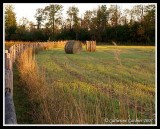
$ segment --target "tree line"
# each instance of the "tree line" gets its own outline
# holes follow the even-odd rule
[[[99,5],[96,9],[90,10],[86,10],[83,16],[79,17],[79,10],[76,6],[72,6],[68,8],[67,12],[67,18],[65,19],[62,12],[63,10],[63,6],[59,4],[51,4],[43,8],[38,8],[34,16],[36,20],[36,24],[24,17],[21,19],[18,25],[16,19],[16,14],[14,11],[14,6],[10,5],[5,6],[5,40],[24,41],[44,41],[67,40],[78,40],[82,41],[89,40],[95,40],[102,43],[109,43],[114,40],[120,44],[150,45],[155,45],[155,5],[153,4],[146,5],[138,4],[129,9],[122,10],[119,5],[111,5],[109,8],[105,5]]]

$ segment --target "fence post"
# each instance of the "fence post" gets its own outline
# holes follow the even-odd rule
[[[13,64],[15,61],[15,45],[13,45]]]
[[[91,53],[93,50],[93,41],[91,41],[90,45],[91,43]]]
[[[20,44],[20,55],[23,51],[23,44],[24,43]]]
[[[12,46],[8,49],[10,50],[5,50],[5,124],[17,124],[15,109],[13,99],[13,70],[12,72],[13,68],[13,62],[15,62],[16,54],[20,54],[15,50],[17,50],[15,45]]]
[[[17,124],[16,116],[15,109],[13,101],[13,97],[11,95],[7,90],[5,93],[5,124]]]
[[[18,45],[18,57],[20,54],[20,44],[16,44]]]
[[[10,92],[12,97],[13,97],[13,72],[14,71],[10,70],[5,69],[5,91],[6,91]]]
[[[15,60],[17,57],[18,53],[17,44],[15,46]]]
[[[10,53],[10,59],[12,63],[12,45],[8,50],[9,55]]]
[[[94,41],[94,51],[96,51],[96,41]]]
[[[5,85],[6,87],[4,88],[10,89],[11,92],[11,96],[13,96],[13,77],[12,66],[12,62],[10,58],[10,53],[8,53],[8,50],[5,50]]]
[[[89,41],[89,52],[91,52],[91,45],[92,41]]]
[[[86,51],[88,51],[88,41],[86,41]]]
[[[8,50],[5,50],[5,69],[10,70],[12,70],[12,62],[10,57],[10,53],[8,53]]]

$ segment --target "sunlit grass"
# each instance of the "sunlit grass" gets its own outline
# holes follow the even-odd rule
[[[122,111],[124,107],[129,107],[130,117],[135,118],[141,113],[141,117],[144,118],[151,117],[146,113],[154,114],[154,106],[155,84],[155,66],[154,47],[128,46],[122,46],[118,47],[119,52],[120,50],[120,55],[122,66],[118,65],[114,52],[118,49],[113,46],[97,46],[97,52],[91,53],[84,51],[80,54],[65,54],[64,50],[59,48],[54,50],[42,51],[36,56],[39,67],[43,66],[46,70],[46,76],[49,80],[60,81],[54,84],[59,86],[59,82],[65,87],[73,87],[76,85],[80,86],[79,90],[83,90],[87,91],[87,96],[91,97],[93,101],[98,101],[99,104],[102,98],[104,98],[104,107],[105,106],[109,106],[108,109],[106,109],[100,106],[98,109],[98,112],[102,113],[108,110],[107,114],[106,118],[113,118],[117,117],[120,118],[124,117],[128,117],[129,113]],[[99,113],[98,119],[101,120],[96,122],[100,123],[104,123],[104,120],[99,119],[103,117]],[[75,99],[78,101],[77,93],[73,92]],[[94,90],[95,95],[91,96],[91,90]],[[119,102],[123,103],[123,106],[117,106]],[[153,104],[152,107],[148,106],[148,102]],[[96,98],[96,94],[100,94],[100,98]],[[127,106],[125,100],[128,99],[129,103]],[[89,106],[95,107],[95,103],[94,103]],[[110,106],[108,101],[112,101],[112,104]],[[88,110],[88,104],[84,104]],[[137,108],[143,108],[143,110],[135,109]],[[152,112],[147,112],[151,108]],[[87,123],[88,119],[83,123]],[[123,94],[125,90],[126,94]],[[123,95],[125,97],[119,97]],[[81,104],[84,103],[82,100]],[[95,110],[95,108],[92,109]]]
[[[112,124],[109,122],[105,121],[105,119],[130,119],[134,120],[138,119],[154,119],[155,107],[155,54],[154,47],[128,46],[97,46],[96,52],[86,52],[83,45],[83,52],[79,54],[65,54],[64,49],[62,48],[55,48],[43,51],[39,51],[35,58],[31,58],[31,55],[27,57],[27,54],[22,54],[20,68],[21,77],[28,88],[31,101],[33,108],[33,113],[32,117],[36,119],[32,122],[34,123],[70,124]],[[130,123],[133,124],[151,124],[151,122],[146,123],[145,122],[137,123]],[[114,124],[123,124],[123,122],[115,122]],[[25,57],[26,61],[22,61]]]

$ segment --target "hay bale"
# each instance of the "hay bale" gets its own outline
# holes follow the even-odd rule
[[[81,42],[71,40],[67,42],[65,46],[65,52],[68,54],[75,54],[75,53],[79,54],[82,50],[82,46]]]
[[[86,41],[86,51],[91,52],[95,52],[96,50],[96,41]]]

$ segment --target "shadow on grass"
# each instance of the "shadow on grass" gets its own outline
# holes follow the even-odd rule
[[[23,85],[20,80],[20,76],[16,65],[14,63],[13,70],[13,97],[15,108],[17,120],[18,125],[19,124],[32,124],[33,122],[32,113],[31,115],[32,110],[31,103],[30,105],[28,94],[26,89]]]

